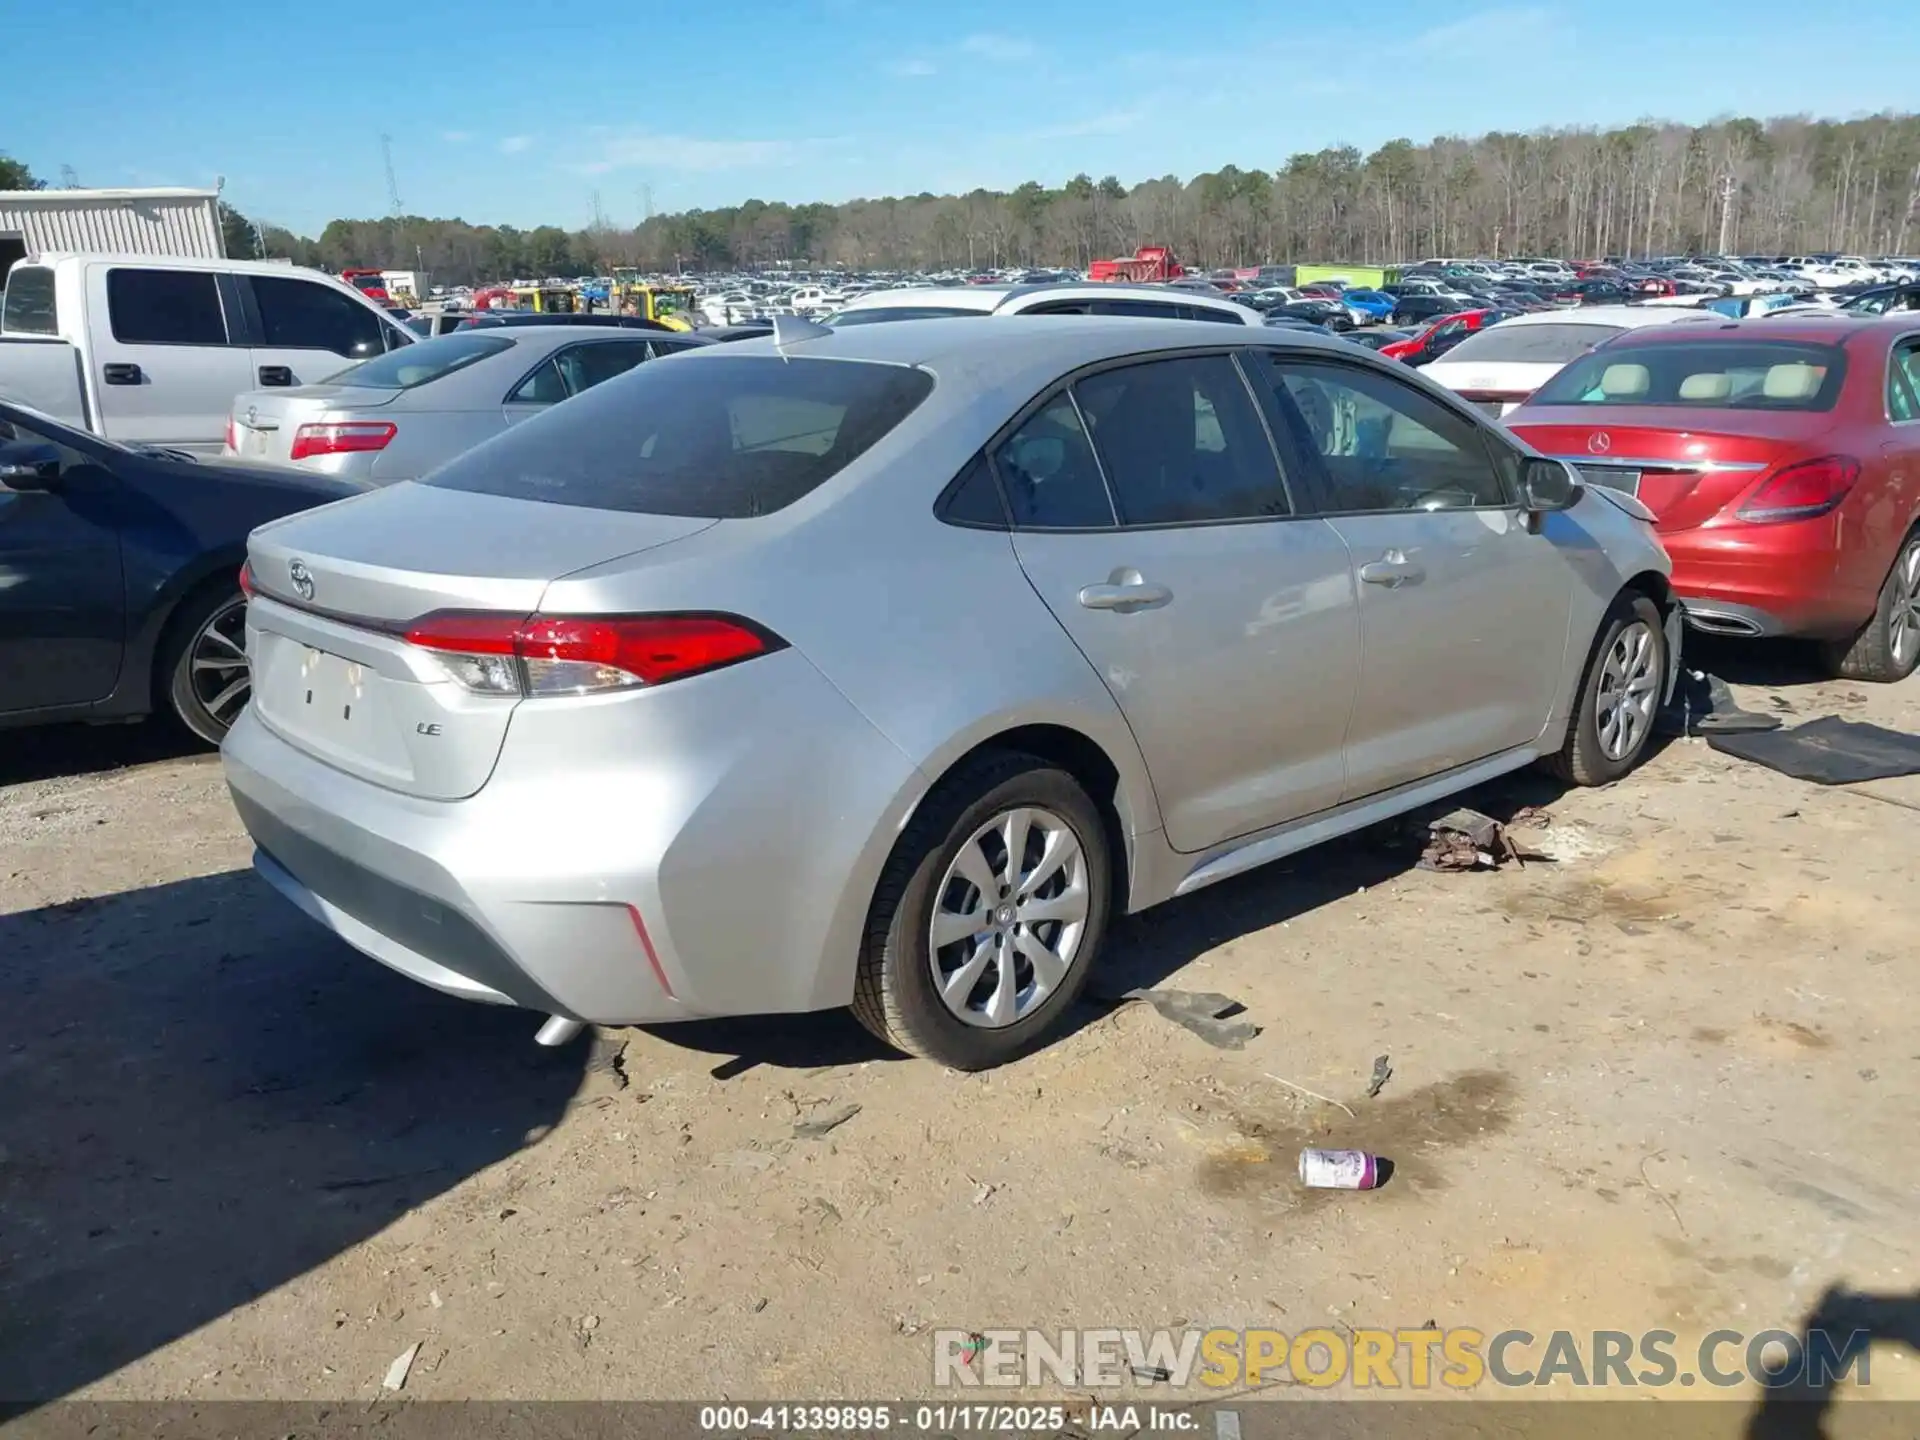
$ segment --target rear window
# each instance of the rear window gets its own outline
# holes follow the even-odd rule
[[[406,390],[422,386],[513,347],[516,341],[503,336],[470,333],[453,333],[414,344],[353,366],[330,377],[329,383],[362,387]]]
[[[775,513],[823,484],[895,428],[933,389],[933,378],[921,369],[865,362],[731,355],[640,367],[465,453],[424,481],[441,488],[616,511],[717,519],[750,518]]]
[[[1448,361],[1488,363],[1540,363],[1563,364],[1584,354],[1595,346],[1623,332],[1623,327],[1580,323],[1545,323],[1534,325],[1493,326],[1481,330],[1449,352]]]
[[[869,308],[843,311],[829,317],[827,323],[835,327],[916,319],[982,317],[991,312],[970,308],[931,306],[881,306]]]
[[[17,265],[7,274],[4,301],[4,312],[0,314],[0,329],[17,334],[58,335],[58,330],[53,269],[48,268]]]
[[[1837,400],[1845,374],[1845,354],[1836,346],[1792,342],[1703,340],[1668,344],[1616,345],[1589,355],[1562,370],[1537,392],[1531,403],[1542,405],[1662,405],[1688,408],[1830,411]]]

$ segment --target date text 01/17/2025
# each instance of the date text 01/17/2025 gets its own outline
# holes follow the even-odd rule
[[[858,1404],[790,1404],[701,1406],[698,1426],[703,1433],[727,1436],[796,1434],[863,1435],[896,1432],[919,1435],[1056,1436],[1074,1418],[1064,1404],[898,1403]]]

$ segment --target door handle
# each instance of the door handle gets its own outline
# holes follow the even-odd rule
[[[258,382],[262,387],[290,387],[295,383],[290,367],[282,365],[265,365],[259,367],[257,372]]]
[[[116,362],[103,364],[102,373],[104,382],[109,385],[137,385],[142,383],[144,377],[139,364]]]
[[[1426,574],[1424,567],[1410,560],[1399,550],[1390,550],[1381,560],[1370,562],[1360,567],[1359,576],[1363,583],[1394,588],[1423,581]]]
[[[1085,586],[1077,594],[1081,607],[1098,610],[1110,610],[1125,614],[1145,609],[1160,608],[1172,600],[1173,592],[1166,586],[1146,581],[1136,569],[1118,568],[1111,573],[1106,583]]]

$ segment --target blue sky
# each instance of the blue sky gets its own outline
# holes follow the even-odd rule
[[[248,214],[311,234],[333,216],[377,216],[388,206],[379,135],[391,133],[400,192],[409,212],[495,223],[585,225],[595,194],[616,224],[638,219],[647,186],[655,209],[953,190],[1115,173],[1125,181],[1239,165],[1273,169],[1295,150],[1551,125],[1611,125],[1649,116],[1697,122],[1728,112],[1846,117],[1920,103],[1920,45],[1907,6],[1879,0],[1824,6],[1793,0],[1610,0],[1598,5],[1381,0],[1353,9],[1229,0],[1188,7],[1157,0],[729,0],[533,5],[498,0],[430,0],[301,8],[298,20],[251,0],[62,0],[9,23],[10,40],[40,61],[9,67],[0,146],[52,181],[70,164],[84,186],[207,184],[224,175],[227,197]]]

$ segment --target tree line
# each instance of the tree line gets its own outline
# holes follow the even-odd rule
[[[1171,244],[1187,262],[1206,266],[1297,261],[1392,261],[1444,255],[1636,255],[1699,251],[1901,253],[1920,246],[1920,114],[1885,113],[1852,120],[1730,117],[1700,126],[1648,121],[1613,129],[1558,129],[1388,142],[1369,154],[1347,145],[1292,155],[1272,171],[1229,166],[1183,181],[1172,175],[1135,184],[1080,174],[1057,189],[1030,180],[1014,189],[800,204],[761,201],[654,216],[634,228],[541,226],[528,230],[417,216],[333,220],[314,239],[225,211],[229,254],[279,256],[326,269],[361,266],[428,270],[442,283],[602,272],[617,264],[675,271],[793,266],[916,271],[1071,265],[1153,244]]]

